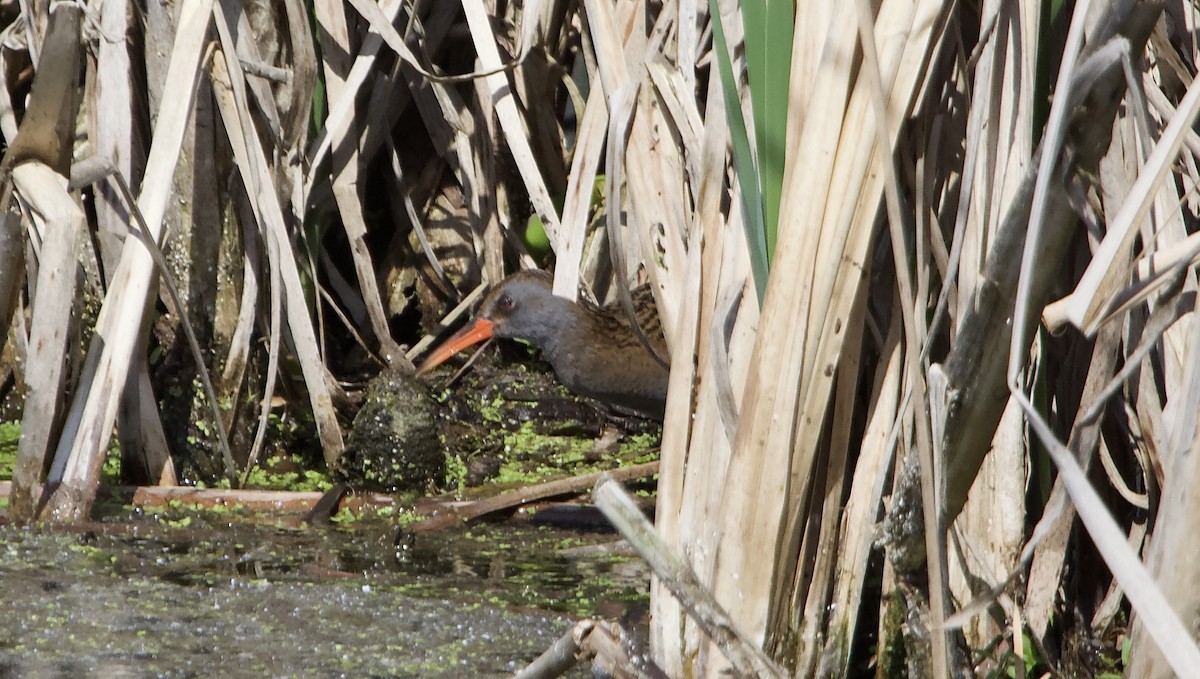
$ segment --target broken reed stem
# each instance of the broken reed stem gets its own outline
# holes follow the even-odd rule
[[[659,460],[609,471],[596,472],[525,487],[512,492],[477,501],[462,507],[452,509],[407,527],[406,532],[416,534],[442,530],[492,514],[550,498],[582,493],[608,476],[625,480],[632,480],[658,474]]]
[[[736,675],[783,679],[787,675],[765,652],[737,629],[732,619],[716,600],[713,594],[702,586],[697,576],[688,565],[673,555],[634,501],[610,475],[603,473],[592,492],[594,502],[617,529],[634,547],[656,576],[671,592],[687,613],[714,641],[731,663]]]

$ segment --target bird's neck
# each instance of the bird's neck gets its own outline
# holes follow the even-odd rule
[[[540,348],[549,362],[559,370],[565,362],[582,360],[587,343],[594,334],[591,311],[582,305],[556,296],[553,302],[545,307],[546,312],[540,323],[536,324],[535,336],[526,338]]]

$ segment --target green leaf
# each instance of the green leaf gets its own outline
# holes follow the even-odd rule
[[[763,205],[766,249],[768,260],[773,257],[777,236],[782,187],[787,151],[786,141],[789,101],[791,60],[794,25],[794,4],[789,0],[750,0],[741,5],[746,32],[745,45],[750,92],[754,116],[758,171]]]
[[[753,274],[760,306],[764,298],[770,259],[767,244],[762,192],[759,183],[759,176],[745,120],[743,116],[720,12],[716,0],[709,0],[713,31],[713,39],[721,80],[734,156],[734,164],[741,190],[741,203]]]

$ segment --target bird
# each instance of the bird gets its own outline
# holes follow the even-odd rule
[[[541,270],[528,269],[509,276],[493,288],[484,298],[470,323],[435,349],[416,371],[421,376],[464,349],[493,337],[525,340],[539,348],[554,370],[560,382],[570,391],[661,421],[665,408],[669,370],[638,336],[622,307],[599,307],[586,302],[575,302],[552,294],[552,275]],[[652,299],[646,300],[649,289],[643,286],[634,292],[637,320],[646,338],[660,357],[667,355],[662,329]]]

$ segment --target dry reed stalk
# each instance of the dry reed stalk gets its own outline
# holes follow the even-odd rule
[[[87,95],[88,138],[96,159],[106,159],[120,176],[127,179],[141,175],[144,143],[139,134],[140,116],[130,114],[136,108],[129,45],[125,40],[101,39],[99,45],[94,72],[88,81],[95,81],[95,89]],[[118,437],[121,443],[122,459],[130,478],[141,478],[151,482],[175,483],[175,474],[162,424],[146,367],[139,362],[138,371],[129,388],[122,393],[122,407],[118,414]],[[104,271],[110,273],[116,268],[120,255],[121,241],[129,234],[130,207],[118,188],[116,176],[95,183],[96,238],[99,242],[99,259]],[[118,1],[101,7],[99,31],[106,37],[127,35],[130,29],[127,3]],[[91,277],[98,279],[100,271]]]
[[[819,452],[823,424],[847,322],[851,315],[883,185],[872,169],[873,140],[859,144],[857,131],[871,125],[866,90],[856,91],[849,69],[856,40],[853,17],[840,14],[827,34],[829,41],[809,91],[822,94],[808,101],[793,87],[794,110],[805,111],[802,133],[798,121],[789,134],[796,138],[785,179],[778,252],[764,307],[735,446],[739,464],[730,469],[720,535],[737,543],[720,551],[716,584],[721,600],[741,601],[739,622],[762,639],[768,634],[768,605],[781,606],[803,593],[783,593],[795,583],[801,526],[805,525],[810,469]],[[890,41],[882,62],[898,69],[884,76],[892,136],[911,100],[918,76],[922,73],[935,3],[915,7],[884,4],[877,26],[914,26],[908,41]],[[782,625],[786,610],[776,607],[771,617]],[[793,77],[813,67],[794,63]],[[798,24],[797,43],[803,40]],[[772,632],[783,637],[781,626]]]
[[[57,520],[76,520],[89,514],[99,470],[116,416],[119,399],[112,397],[121,392],[129,375],[133,351],[145,319],[144,314],[153,272],[153,261],[148,251],[134,239],[127,240],[100,316],[78,390],[59,441],[49,480],[51,484],[62,481],[61,492],[54,492],[47,501],[47,515]],[[147,162],[147,171],[138,204],[155,239],[160,238],[172,174],[193,102],[206,29],[211,16],[212,1],[198,0],[183,5],[176,43],[166,81],[163,102]]]
[[[348,241],[363,305],[369,319],[374,341],[379,346],[386,361],[401,360],[402,352],[391,337],[373,263],[366,244],[367,227],[362,209],[362,199],[360,187],[360,169],[362,165],[356,141],[359,137],[358,121],[361,117],[354,114],[345,126],[338,126],[332,130],[332,187],[335,200]],[[347,86],[346,80],[351,70],[354,51],[347,24],[343,2],[314,2],[314,12],[318,24],[332,44],[324,48],[322,63],[329,99],[334,102],[346,99],[353,100],[358,90]],[[367,20],[383,14],[372,5],[375,13]]]
[[[55,439],[65,414],[61,394],[67,380],[67,361],[71,353],[73,317],[77,315],[76,294],[79,283],[78,262],[86,221],[82,210],[66,191],[67,179],[47,166],[35,161],[20,164],[12,170],[12,179],[17,194],[29,213],[41,244],[30,326],[30,343],[25,380],[27,386],[26,407],[13,477],[12,510],[18,516],[29,518],[34,516],[39,499],[35,493],[42,476],[44,462],[54,447]],[[72,500],[95,490],[100,465],[88,460],[73,474],[64,473],[50,479],[68,486]]]
[[[954,249],[962,252],[957,263],[957,282],[962,290],[975,289],[1001,220],[1030,161],[1033,148],[1034,109],[1040,9],[995,2],[983,5],[980,21],[993,30],[975,62],[972,102],[967,123],[965,183],[960,205],[961,230],[956,229]],[[1017,409],[1010,406],[1002,417],[992,440],[990,453],[953,529],[960,537],[951,544],[958,548],[949,560],[954,595],[959,602],[972,600],[978,593],[978,574],[1006,575],[1014,567],[1024,536],[1024,494],[1027,465],[1024,424]],[[969,645],[982,647],[1007,630],[981,615],[964,631]]]
[[[268,243],[267,265],[268,325],[267,364],[257,426],[242,476],[242,484],[261,453],[278,376],[278,367],[281,348],[282,299],[279,252]],[[214,96],[231,144],[235,161],[244,171],[251,174],[249,145],[253,143],[253,135],[248,140],[245,125],[249,118],[236,114],[240,104],[244,106],[246,93],[240,82],[230,78],[228,62],[217,59],[210,67]],[[231,344],[231,352],[237,351],[239,360],[226,363],[227,373],[233,365],[235,384],[240,384],[245,365],[244,356],[249,350],[249,325],[257,316],[257,277],[251,274],[258,270],[253,256],[258,249],[257,240],[249,231],[244,238],[246,255],[244,292],[239,313],[239,326],[234,338],[240,333],[242,341]],[[245,223],[261,223],[264,213],[270,213],[271,208],[262,204],[267,199],[247,189],[248,205],[244,211],[248,218]],[[228,49],[233,47],[227,14],[217,14],[218,32],[224,45],[223,56],[229,57]],[[236,16],[234,8],[225,3],[223,10]]]
[[[748,262],[737,211],[725,216],[719,209],[726,182],[728,133],[719,81],[710,79],[698,154],[701,171],[696,177],[696,205],[688,249],[688,267],[680,295],[683,302],[672,345],[678,355],[695,354],[696,361],[673,361],[662,457],[664,466],[660,476],[657,529],[673,550],[685,554],[690,566],[706,581],[710,578],[715,553],[705,535],[722,510],[717,489],[727,470],[741,394],[758,316],[753,287],[747,284]],[[679,675],[686,658],[697,658],[705,668],[713,651],[695,626],[682,617],[679,606],[661,584],[656,584],[651,598],[655,617],[663,623],[656,626],[652,643],[669,672]]]
[[[326,462],[332,469],[343,449],[344,443],[331,396],[337,385],[322,359],[299,272],[287,233],[286,220],[272,181],[272,173],[259,143],[253,122],[245,103],[244,84],[240,77],[230,79],[221,83],[231,89],[234,96],[218,98],[218,103],[224,103],[220,110],[233,146],[235,160],[242,170],[240,174],[267,246],[267,254],[279,271],[289,345],[299,364],[304,378]],[[262,407],[267,409],[269,402],[267,398]]]
[[[531,201],[542,221],[552,245],[559,243],[560,229],[559,218],[530,143],[528,133],[523,127],[508,80],[502,72],[493,72],[483,78],[490,92],[509,150],[512,154]],[[503,67],[496,44],[496,39],[489,26],[488,18],[481,3],[464,3],[463,7],[472,39],[484,69],[490,71],[497,71]],[[526,21],[533,21],[532,17],[526,16]]]
[[[593,189],[603,153],[608,123],[608,113],[604,100],[604,89],[595,87],[590,93],[584,109],[574,148],[563,211],[558,246],[555,250],[557,266],[555,270],[554,293],[574,300],[580,282],[579,275],[587,232]]]
[[[900,405],[901,367],[900,320],[896,314],[880,352],[883,359],[870,391],[871,403],[858,457],[850,481],[850,488],[839,527],[837,557],[829,607],[830,615],[824,623],[824,640],[815,674],[831,677],[846,675],[849,670],[850,656],[859,633],[858,626],[868,572],[868,564],[876,539],[876,526],[882,512],[881,500],[885,490],[885,482],[893,465],[895,442],[889,435]]]

